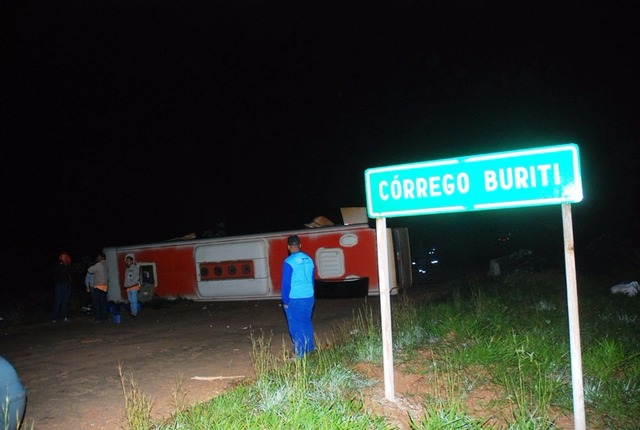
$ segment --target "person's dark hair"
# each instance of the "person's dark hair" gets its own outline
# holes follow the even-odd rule
[[[288,245],[292,245],[299,246],[300,244],[300,240],[298,236],[296,235],[292,235],[288,237],[287,241]]]

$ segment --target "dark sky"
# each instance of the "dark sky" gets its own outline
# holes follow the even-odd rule
[[[635,1],[525,2],[464,1],[460,2],[404,2],[177,1],[0,0],[0,74],[3,273],[16,273],[52,260],[62,248],[79,257],[107,246],[164,240],[192,232],[200,233],[224,220],[230,235],[298,228],[321,213],[339,223],[341,206],[365,206],[364,172],[365,168],[572,142],[580,145],[585,201],[573,206],[577,240],[584,244],[604,232],[638,238],[638,82],[640,58],[640,3]],[[510,230],[547,237],[551,230],[562,247],[560,207],[391,219],[390,225],[408,225],[416,241],[435,242],[450,249],[477,247]]]

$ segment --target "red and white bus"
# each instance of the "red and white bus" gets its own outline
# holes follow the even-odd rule
[[[180,240],[129,246],[108,247],[104,249],[110,273],[108,300],[115,302],[126,301],[126,293],[122,287],[126,254],[133,254],[141,272],[141,289],[138,300],[147,301],[155,297],[172,299],[183,298],[200,301],[221,301],[267,299],[279,299],[281,295],[282,264],[287,255],[287,236],[295,234],[300,237],[303,251],[312,257],[316,265],[316,297],[321,298],[379,295],[379,283],[377,257],[376,231],[367,224],[353,224],[249,235]],[[408,232],[406,228],[387,229],[389,248],[388,254],[390,285],[392,295],[412,284],[411,261]]]

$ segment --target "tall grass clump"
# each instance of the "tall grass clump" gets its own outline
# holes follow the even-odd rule
[[[465,384],[460,379],[462,374],[453,367],[454,363],[445,356],[439,363],[433,363],[429,370],[431,374],[429,384],[433,387],[433,391],[424,398],[424,414],[417,420],[411,417],[410,422],[411,429],[416,430],[459,429],[468,429],[472,430],[484,428],[484,424],[478,419],[472,418],[467,411],[463,401],[464,395],[462,391]]]
[[[414,302],[406,295],[400,295],[392,305],[393,350],[400,354],[404,351],[410,352],[423,345],[427,338],[427,333],[418,308]]]
[[[149,397],[142,391],[132,375],[124,375],[122,365],[118,364],[118,369],[120,380],[125,402],[125,416],[127,429],[132,430],[146,430],[152,427],[151,411],[152,409],[152,403]]]
[[[567,393],[563,391],[570,380],[563,368],[559,373],[553,364],[549,362],[549,351],[542,350],[538,351],[532,343],[530,338],[526,334],[522,340],[519,336],[514,335],[512,341],[512,348],[505,350],[505,358],[502,365],[496,366],[493,379],[506,389],[507,398],[513,406],[511,408],[513,419],[512,424],[513,428],[553,428],[553,420],[549,415],[550,410],[556,405],[556,401]],[[506,353],[513,351],[512,356]]]
[[[334,330],[335,343],[340,345],[339,352],[345,361],[352,362],[381,362],[382,355],[381,323],[379,313],[369,306],[365,305],[354,311],[352,320],[344,323]],[[408,355],[419,346],[425,343],[428,333],[422,320],[419,310],[407,295],[403,295],[395,296],[391,308],[391,314],[393,350],[397,352],[405,351]]]
[[[467,413],[463,411],[455,404],[447,404],[434,408],[429,408],[418,422],[411,421],[411,428],[415,430],[479,430],[485,428],[484,423],[480,420],[470,417]]]
[[[600,277],[589,277],[583,283],[580,292],[580,300],[582,352],[585,403],[588,409],[593,415],[600,416],[609,428],[637,428],[637,418],[640,414],[640,331],[640,296],[612,295],[609,288],[619,280],[607,282]],[[630,418],[633,413],[636,418]]]
[[[608,338],[586,343],[589,348],[583,351],[584,386],[585,403],[597,413],[608,416],[610,421],[621,419],[628,413],[632,411],[637,417],[640,413],[640,349],[637,342],[631,344],[622,342],[617,339]]]
[[[337,343],[341,346],[341,352],[345,360],[349,360],[353,362],[379,362],[382,358],[382,342],[380,328],[381,324],[379,314],[374,314],[373,309],[367,306],[364,306],[354,312],[352,321],[348,324],[343,324],[336,332]]]
[[[459,281],[449,286],[451,293],[449,300],[429,303],[421,307],[430,342],[422,346],[430,351],[429,357],[446,357],[450,369],[463,375],[458,381],[468,389],[459,391],[462,396],[472,398],[474,389],[484,384],[492,384],[504,390],[502,398],[496,398],[494,405],[501,407],[506,428],[554,428],[554,422],[562,416],[571,414],[572,406],[571,370],[565,281],[559,273],[531,273],[491,279]],[[640,356],[640,339],[634,315],[638,315],[638,299],[610,297],[608,287],[596,286],[586,283],[580,291],[580,314],[585,400],[593,428],[606,417],[607,425],[600,428],[628,428],[640,411]]]
[[[184,386],[183,381],[183,375],[180,375],[178,380],[172,391],[172,409],[174,414],[179,413],[187,409],[189,405],[187,397],[187,391]]]
[[[545,409],[550,404],[546,399],[553,396],[548,390],[555,390],[558,384],[546,384],[545,373],[549,368],[534,355],[529,354],[522,342],[531,343],[531,338],[527,336],[527,327],[521,316],[521,312],[530,313],[527,297],[521,293],[511,295],[511,300],[506,300],[505,287],[514,289],[513,280],[505,285],[504,281],[465,279],[465,284],[451,285],[451,301],[424,305],[421,309],[427,319],[431,315],[427,325],[433,336],[426,337],[440,340],[423,346],[431,351],[430,356],[439,357],[440,363],[433,364],[430,369],[445,369],[459,376],[449,379],[456,386],[450,390],[461,402],[449,404],[444,410],[450,415],[452,411],[462,412],[464,401],[473,397],[474,391],[487,387],[502,387],[493,402],[507,423],[524,416],[529,420],[547,420]],[[545,404],[539,405],[537,400],[543,400]],[[565,382],[561,377],[559,386]]]
[[[262,332],[258,335],[252,331],[250,335],[252,346],[252,363],[255,374],[257,378],[267,374],[278,367],[281,361],[288,359],[288,354],[283,344],[283,355],[278,359],[273,353],[271,347],[272,347],[273,335],[272,333],[267,336]]]
[[[5,430],[10,430],[15,428],[17,424],[19,429],[27,429],[26,421],[24,415],[23,416],[24,411],[16,410],[15,413],[15,417],[11,416],[11,398],[9,390],[7,390],[6,394],[0,405],[2,408],[2,416],[3,420],[0,423],[0,429]],[[34,429],[35,422],[33,422],[29,428],[32,430]]]
[[[175,416],[172,420],[157,427],[159,429],[256,429],[279,428],[347,429],[387,429],[384,418],[372,416],[364,412],[360,393],[362,389],[371,384],[365,378],[334,360],[336,356],[332,350],[319,350],[310,356],[282,361],[280,355],[269,358],[271,337],[254,336],[254,349],[265,349],[265,351],[254,351],[252,355],[263,363],[253,365],[261,372],[254,382],[241,384],[232,390]],[[278,366],[269,367],[278,361]]]

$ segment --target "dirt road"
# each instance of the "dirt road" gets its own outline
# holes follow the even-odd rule
[[[145,307],[136,319],[123,315],[121,323],[94,324],[90,316],[80,316],[67,323],[45,324],[9,327],[0,331],[0,354],[12,362],[18,371],[28,393],[26,417],[24,428],[40,430],[53,429],[121,429],[124,423],[124,399],[118,371],[120,363],[126,376],[131,374],[142,390],[153,399],[153,418],[167,417],[172,409],[172,391],[181,379],[190,404],[209,399],[244,377],[253,378],[251,358],[252,343],[250,334],[272,336],[274,349],[281,351],[283,337],[290,346],[284,315],[277,300],[242,302],[176,302],[157,308]],[[317,300],[314,316],[316,335],[321,341],[331,336],[334,328],[367,305],[379,313],[379,298]]]

